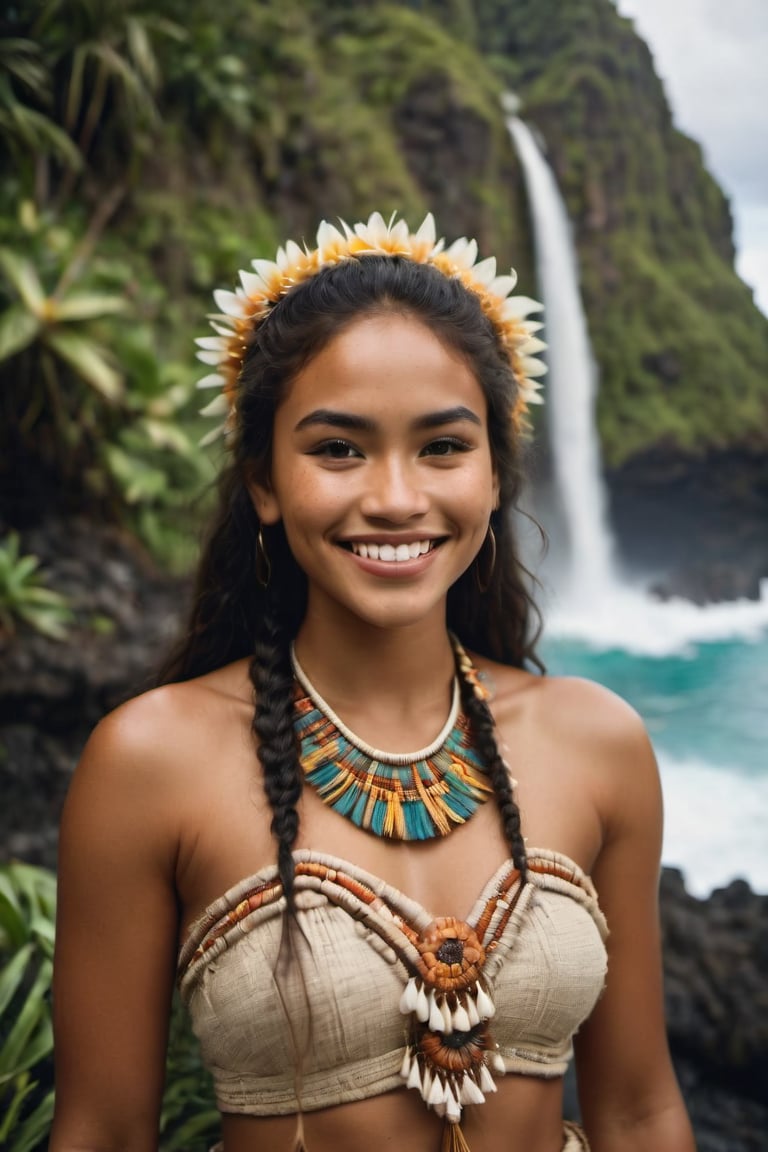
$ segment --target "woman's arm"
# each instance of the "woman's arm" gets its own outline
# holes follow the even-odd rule
[[[604,829],[603,845],[592,874],[609,928],[607,986],[593,1013],[576,1038],[577,1071],[583,1120],[593,1152],[693,1152],[695,1144],[669,1055],[665,1027],[657,899],[662,827],[661,795],[655,758],[639,718],[622,701],[607,699],[609,739],[601,741],[598,798]]]
[[[72,780],[60,832],[59,889],[54,979],[56,1107],[50,1147],[53,1152],[150,1152],[156,1149],[178,926],[173,880],[178,843],[172,773],[166,771],[164,748],[173,743],[162,724],[163,690],[129,703],[102,722],[91,738]]]

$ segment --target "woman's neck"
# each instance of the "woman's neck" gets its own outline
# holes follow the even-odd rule
[[[317,690],[352,728],[357,724],[378,729],[402,726],[411,731],[423,727],[427,732],[426,744],[443,723],[449,709],[455,662],[444,616],[399,628],[373,628],[356,619],[351,627],[340,628],[325,618],[308,613],[299,631],[295,645],[296,655],[304,671]]]

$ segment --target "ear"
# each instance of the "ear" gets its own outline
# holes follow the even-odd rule
[[[256,473],[255,469],[247,471],[246,478],[246,485],[252,504],[261,523],[270,526],[278,523],[281,518],[281,512],[279,502],[268,477]]]

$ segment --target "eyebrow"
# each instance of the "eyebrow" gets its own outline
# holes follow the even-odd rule
[[[376,422],[368,417],[327,409],[317,409],[301,419],[295,427],[295,432],[319,425],[331,426],[347,430],[362,431],[374,431],[378,428]],[[416,430],[432,429],[446,425],[464,421],[480,426],[482,421],[472,410],[464,406],[460,405],[451,408],[426,414],[417,418],[411,426]]]

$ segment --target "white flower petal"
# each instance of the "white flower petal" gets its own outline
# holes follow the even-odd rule
[[[242,270],[240,270],[239,275],[242,286],[247,296],[252,297],[256,296],[260,297],[266,295],[269,289],[268,283],[259,274]]]
[[[216,289],[213,294],[215,302],[220,311],[226,315],[241,318],[246,314],[245,309],[245,302],[243,298],[235,293],[221,289]]]
[[[525,296],[515,296],[507,298],[502,307],[502,314],[505,319],[523,319],[533,312],[540,311],[543,309],[543,305],[537,301]]]
[[[254,259],[251,265],[261,278],[266,289],[271,291],[271,283],[276,278],[281,279],[281,270],[276,262],[263,259]]]
[[[535,358],[523,356],[521,359],[521,368],[526,377],[533,378],[547,374],[547,365]]]
[[[204,389],[216,387],[221,388],[225,385],[225,378],[218,373],[211,373],[198,380],[195,386],[199,389]]]
[[[211,444],[224,435],[227,429],[226,424],[220,424],[200,439],[199,443],[200,447],[205,447]]]
[[[433,247],[436,243],[436,228],[433,214],[429,212],[420,226],[416,234],[415,239],[420,242],[425,242]]]
[[[546,349],[548,345],[542,340],[535,337],[528,337],[519,347],[519,352],[525,356],[530,356]]]
[[[198,360],[205,364],[213,366],[218,366],[221,364],[223,357],[222,353],[214,350],[202,350],[195,353]]]
[[[487,286],[493,281],[496,276],[496,258],[492,256],[483,260],[476,264],[470,269],[473,279]]]
[[[450,245],[445,254],[458,266],[465,269],[470,269],[474,264],[477,257],[477,242],[473,239],[469,240],[464,236]]]
[[[319,251],[320,262],[322,263],[327,249],[333,249],[340,245],[344,245],[346,242],[344,235],[334,226],[326,221],[322,221],[318,227],[317,238],[317,247]]]
[[[410,234],[406,220],[400,220],[389,229],[390,239],[408,250],[410,246]]]
[[[506,298],[514,289],[518,279],[516,273],[503,276],[497,276],[488,286],[490,292],[502,298]]]
[[[230,403],[227,397],[222,392],[211,400],[204,408],[200,410],[200,414],[206,417],[224,415],[228,415],[230,408]]]
[[[226,351],[228,347],[228,340],[223,336],[207,336],[195,338],[195,342],[199,348],[210,350],[218,350],[222,352]]]
[[[233,326],[231,320],[226,317],[210,316],[209,319],[211,326],[215,332],[224,337],[231,338],[233,334]]]

